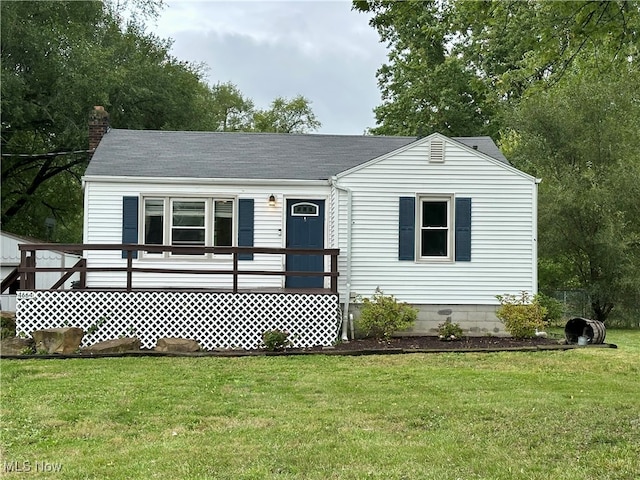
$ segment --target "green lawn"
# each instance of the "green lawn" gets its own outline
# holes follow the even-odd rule
[[[384,355],[357,357],[317,356],[221,358],[129,358],[1,361],[1,427],[2,478],[119,479],[265,479],[575,479],[640,479],[640,331],[609,331],[606,341],[618,344],[618,349],[585,348],[561,352]],[[16,467],[30,472],[7,473]]]

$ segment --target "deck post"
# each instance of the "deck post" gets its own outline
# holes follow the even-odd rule
[[[335,294],[338,290],[338,279],[337,275],[338,271],[338,255],[332,252],[331,257],[331,292]]]
[[[20,290],[25,290],[26,288],[26,279],[25,277],[26,273],[22,271],[20,271],[21,269],[27,266],[27,253],[25,249],[20,252],[21,254],[20,267],[19,271],[20,273],[19,277],[20,281],[19,286]]]
[[[233,255],[233,293],[238,293],[238,252],[234,250]]]
[[[127,280],[126,291],[131,293],[132,289],[132,266],[133,252],[130,246],[127,250]]]
[[[80,281],[79,288],[84,289],[86,289],[87,285],[87,273],[86,269],[87,265],[87,262],[85,258],[84,258],[79,261],[79,266],[81,266],[80,275]]]
[[[36,253],[33,249],[28,251],[22,251],[21,257],[21,262],[22,266],[30,269],[31,271],[26,271],[21,274],[20,286],[21,290],[34,290],[36,283],[35,278],[36,274],[35,270],[31,270],[36,267]]]

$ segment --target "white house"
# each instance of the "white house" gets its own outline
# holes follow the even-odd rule
[[[536,222],[537,179],[511,166],[489,137],[448,138],[436,133],[425,138],[242,133],[111,130],[103,137],[83,178],[85,194],[84,242],[189,245],[324,248],[340,248],[338,292],[345,319],[356,296],[370,296],[378,288],[420,308],[419,320],[412,333],[433,333],[438,324],[448,317],[473,334],[503,333],[502,324],[495,318],[496,294],[537,291]],[[147,274],[139,274],[136,286],[151,289],[225,288],[230,280],[221,276]],[[200,269],[230,268],[230,255],[173,256],[167,253],[143,253],[133,261],[138,265]],[[322,257],[299,258],[257,254],[240,262],[240,270],[322,270]],[[247,289],[328,287],[329,279],[320,277],[251,276],[240,279],[240,286]],[[115,288],[123,284],[123,272],[89,273],[88,285],[97,288]],[[88,252],[86,258],[93,267],[125,263],[120,251]]]

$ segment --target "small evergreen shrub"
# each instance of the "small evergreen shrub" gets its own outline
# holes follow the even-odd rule
[[[276,330],[271,330],[263,333],[263,342],[267,350],[272,351],[281,351],[292,345],[289,339],[289,333],[284,331]]]
[[[398,302],[393,295],[385,295],[381,289],[377,288],[371,299],[365,298],[362,300],[361,312],[357,323],[358,327],[366,337],[371,337],[381,340],[388,340],[395,332],[409,328],[416,322],[418,310],[403,302]]]
[[[546,310],[535,297],[533,298],[524,290],[519,296],[508,294],[496,296],[501,305],[496,311],[496,315],[503,323],[508,333],[513,337],[518,339],[531,338],[535,336],[536,329],[542,329],[545,325],[544,319],[546,314]]]
[[[463,336],[463,331],[458,323],[452,323],[450,319],[448,319],[444,322],[438,325],[439,339],[443,341],[451,341],[460,340]]]

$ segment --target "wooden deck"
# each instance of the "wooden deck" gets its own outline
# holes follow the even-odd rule
[[[339,249],[303,249],[252,247],[213,247],[127,244],[22,244],[18,246],[21,252],[21,263],[18,269],[20,280],[20,291],[35,291],[35,277],[40,272],[58,271],[61,275],[60,279],[51,286],[50,290],[60,290],[76,273],[80,276],[73,288],[77,290],[129,291],[151,291],[143,286],[134,286],[134,273],[151,273],[159,275],[176,274],[203,275],[230,275],[233,279],[228,289],[222,288],[213,291],[240,293],[244,290],[239,287],[239,277],[254,276],[307,277],[330,277],[330,288],[306,289],[277,288],[251,289],[246,292],[271,293],[330,293],[337,294],[338,284],[338,261]],[[330,271],[243,270],[239,269],[239,260],[253,254],[330,256]],[[173,255],[229,255],[232,268],[220,269],[187,269],[168,266],[169,262],[160,267],[139,264],[136,260],[143,252],[156,253],[167,253]],[[72,267],[39,267],[36,263],[36,252],[40,250],[48,250],[72,253],[82,256],[89,251],[122,251],[126,265],[121,267],[122,261],[117,265],[96,267],[89,265],[86,258],[82,258]],[[92,272],[122,272],[126,274],[126,280],[122,288],[104,287],[87,284],[87,274]],[[191,289],[166,287],[166,289],[152,289],[158,291],[187,291]]]

